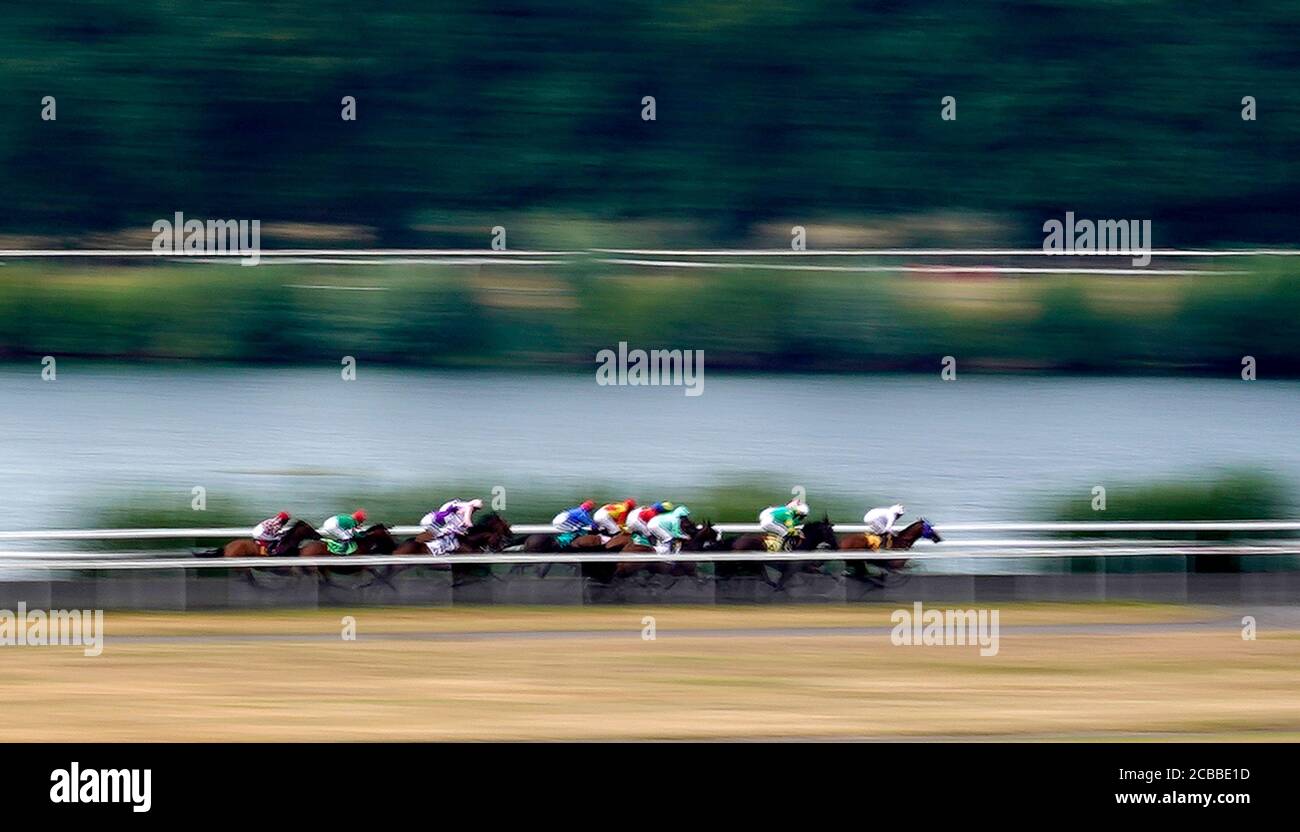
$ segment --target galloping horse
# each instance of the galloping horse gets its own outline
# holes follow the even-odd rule
[[[215,549],[196,553],[200,557],[226,558],[272,556],[272,557],[297,556],[300,543],[309,540],[319,540],[320,536],[312,525],[302,520],[298,520],[285,532],[271,549],[264,551],[256,541],[250,538],[237,539]]]
[[[355,555],[378,554],[392,554],[397,544],[384,524],[375,524],[353,537],[353,541],[357,544]],[[331,585],[329,574],[349,575],[365,572],[371,572],[376,580],[388,583],[387,571],[373,566],[320,566],[318,574],[324,584]],[[318,538],[302,543],[298,550],[299,557],[326,557],[331,555],[325,540]]]
[[[513,534],[508,523],[497,514],[488,514],[468,528],[464,534],[458,536],[458,547],[447,554],[464,554],[484,552],[500,552],[512,541]],[[395,547],[392,554],[399,555],[427,554],[429,550],[424,546],[434,538],[429,532],[423,532],[415,537],[407,539]]]
[[[843,536],[839,542],[839,550],[844,551],[898,551],[911,549],[918,540],[924,538],[939,544],[943,539],[923,517],[906,526],[900,531],[886,535],[880,540],[878,549],[872,549],[866,533]],[[862,579],[867,578],[866,563],[877,564],[888,570],[896,571],[904,569],[909,561],[903,558],[873,560],[869,559],[847,561],[851,577]]]
[[[631,535],[625,532],[611,537],[607,540],[601,534],[593,532],[575,537],[565,546],[560,546],[557,533],[546,533],[527,535],[522,545],[522,551],[528,553],[590,552],[624,550],[631,542]],[[609,583],[617,569],[610,569],[611,564],[595,563],[581,567],[582,571],[588,574],[599,583]],[[554,563],[544,563],[537,575],[541,578],[547,577]],[[522,572],[523,564],[517,564],[512,571]]]
[[[621,562],[617,564],[610,579],[620,579],[630,577],[641,571],[646,571],[654,575],[668,575],[674,579],[685,576],[699,579],[697,561],[669,561],[667,562]],[[681,542],[680,551],[703,551],[716,547],[720,540],[720,533],[716,531],[711,522],[706,521],[698,525],[688,518],[682,518],[682,530],[688,537]],[[632,542],[622,548],[622,552],[654,552],[656,548]]]
[[[828,516],[824,515],[822,520],[803,524],[800,534],[787,536],[784,544],[784,551],[814,551],[824,546],[830,549],[839,549],[838,541]],[[784,589],[787,578],[795,571],[815,570],[822,562],[814,561],[775,561],[771,565],[780,574],[777,581],[766,581],[779,591]],[[730,545],[722,544],[732,551],[769,551],[769,546],[766,533],[748,533],[730,541]]]
[[[786,551],[800,551],[813,550],[824,544],[832,548],[839,548],[829,517],[825,516],[821,521],[805,523],[798,534],[787,536],[784,546]],[[734,551],[769,551],[768,534],[761,532],[743,534],[728,542],[725,548]]]
[[[382,524],[375,524],[352,538],[358,546],[354,554],[360,555],[369,554],[392,554],[397,545],[386,526]],[[298,553],[299,557],[324,557],[329,556],[330,552],[325,541],[318,538],[304,542],[299,546]]]
[[[573,538],[567,546],[561,547],[556,533],[543,533],[526,536],[521,550],[530,553],[543,553],[567,551],[616,551],[625,547],[631,540],[631,535],[624,533],[608,538],[598,533],[583,534]]]

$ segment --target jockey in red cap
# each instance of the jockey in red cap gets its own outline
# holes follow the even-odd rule
[[[285,532],[285,525],[291,517],[287,512],[281,511],[276,515],[261,522],[253,528],[252,535],[253,539],[257,543],[262,554],[272,551]]]
[[[648,538],[651,534],[648,524],[651,519],[661,513],[672,511],[675,507],[671,502],[661,501],[629,512],[625,520],[625,525],[628,531],[635,535],[639,534]]]
[[[575,537],[591,532],[594,526],[594,519],[591,513],[597,504],[591,500],[586,500],[578,506],[561,512],[554,517],[552,523],[558,533],[557,541],[562,548],[567,546]]]
[[[359,509],[351,514],[340,514],[329,517],[322,525],[324,535],[340,543],[346,544],[351,542],[360,528],[360,524],[366,520],[366,514],[364,510]]]
[[[606,535],[615,536],[625,532],[628,515],[637,505],[635,499],[627,499],[621,502],[611,503],[600,507],[593,516],[593,522],[596,529]]]

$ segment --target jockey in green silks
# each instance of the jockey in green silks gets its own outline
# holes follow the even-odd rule
[[[663,554],[670,553],[676,550],[679,541],[687,539],[688,535],[682,530],[682,520],[690,515],[689,509],[685,506],[679,506],[669,512],[658,514],[649,520],[646,525],[650,534],[641,545],[653,545],[657,553]]]
[[[351,514],[339,514],[326,519],[322,526],[328,549],[334,554],[350,554],[356,551],[357,546],[354,539],[362,524],[366,519],[366,512],[360,509]]]
[[[782,506],[765,508],[759,515],[759,522],[760,530],[776,539],[779,545],[783,546],[788,535],[792,532],[798,532],[801,528],[809,513],[809,507],[797,498]]]

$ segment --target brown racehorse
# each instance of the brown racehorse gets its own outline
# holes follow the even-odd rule
[[[920,518],[899,531],[885,536],[877,550],[872,550],[865,533],[854,534],[841,537],[838,548],[842,551],[901,551],[911,549],[916,542],[923,538],[938,543],[942,541],[941,537],[924,518]],[[907,566],[908,560],[903,558],[877,560],[869,559],[848,561],[849,576],[863,580],[867,578],[866,564],[870,563],[892,571],[899,571]]]
[[[270,550],[264,551],[256,541],[250,538],[237,539],[215,549],[197,553],[199,557],[225,558],[270,556],[274,557],[297,556],[300,543],[309,540],[319,540],[320,536],[312,525],[302,520],[298,520],[283,534]]]
[[[497,514],[490,514],[475,523],[458,538],[459,546],[448,554],[463,554],[502,551],[514,538],[509,524]],[[428,554],[430,550],[424,545],[434,538],[429,532],[423,532],[415,537],[405,540],[392,551],[394,555]]]
[[[524,541],[522,551],[530,553],[543,553],[567,551],[618,551],[630,542],[630,535],[625,533],[611,537],[607,541],[604,535],[596,533],[583,534],[573,538],[566,546],[560,547],[556,533],[530,534]]]
[[[353,553],[358,555],[371,554],[391,554],[397,545],[385,525],[377,524],[366,529],[352,539],[357,543],[357,550]],[[298,553],[299,557],[325,557],[330,555],[326,542],[318,538],[304,542],[299,546]]]
[[[800,534],[787,537],[785,545],[788,551],[813,551],[825,546],[830,549],[838,549],[839,545],[833,526],[825,514],[822,520],[804,523]],[[819,571],[822,561],[773,561],[770,565],[780,574],[777,582],[767,581],[775,590],[784,590],[787,578],[796,571]],[[767,535],[763,533],[744,534],[732,541],[728,547],[732,551],[768,551]],[[759,573],[766,581],[765,570],[760,569]]]
[[[631,542],[631,534],[623,533],[611,537],[607,540],[600,534],[592,532],[573,538],[567,546],[561,547],[555,533],[529,534],[523,542],[522,552],[537,553],[619,551]],[[608,583],[613,574],[612,564],[600,563],[591,563],[580,567],[583,572],[599,583]],[[537,576],[544,578],[550,573],[553,563],[544,563]],[[512,571],[522,572],[524,564],[517,564]]]
[[[501,552],[513,542],[514,536],[510,526],[502,517],[493,513],[486,515],[469,527],[464,534],[458,536],[458,547],[445,554],[464,554]],[[392,552],[396,555],[426,555],[431,553],[426,545],[434,536],[428,532],[421,533],[400,543]],[[460,569],[462,573],[478,578],[491,577],[491,564],[477,564]],[[414,567],[394,564],[384,571],[382,579],[391,586],[391,581],[398,573]],[[457,572],[448,564],[431,564],[427,567],[434,570]]]
[[[397,544],[384,524],[377,524],[363,530],[353,538],[357,545],[354,555],[378,554],[392,554]],[[381,567],[367,566],[320,566],[318,574],[323,583],[330,584],[330,574],[351,575],[363,572],[371,572],[376,580],[388,583],[387,571]],[[303,543],[298,550],[299,557],[327,557],[331,554],[324,540],[318,538]]]
[[[670,561],[668,562],[622,562],[617,564],[611,576],[611,580],[628,578],[644,570],[652,575],[667,575],[675,579],[684,576],[699,579],[698,563],[694,561]],[[682,518],[682,531],[688,536],[681,543],[680,551],[702,551],[717,545],[719,537],[711,522],[706,521],[698,526],[689,518]],[[645,553],[656,551],[654,547],[636,543],[629,540],[628,544],[622,547],[621,551]]]

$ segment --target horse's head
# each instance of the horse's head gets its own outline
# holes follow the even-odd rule
[[[472,525],[465,534],[465,538],[469,539],[470,545],[477,546],[485,551],[496,552],[504,550],[511,542],[513,538],[513,532],[509,524],[499,515],[493,513],[484,516]]]
[[[397,547],[397,542],[392,536],[387,526],[383,524],[376,524],[366,529],[360,536],[373,553],[385,554],[391,553]]]
[[[923,518],[921,518],[921,537],[928,539],[935,543],[942,543],[942,538],[932,526]]]
[[[696,530],[691,536],[687,544],[692,551],[703,551],[717,546],[721,539],[721,534],[713,525],[711,521],[706,520],[697,526]]]
[[[501,517],[495,513],[491,513],[482,517],[470,527],[469,533],[511,534],[511,530],[509,524]]]
[[[824,515],[822,520],[806,523],[802,527],[804,540],[802,548],[809,549],[816,549],[823,545],[833,549],[838,548],[838,542],[828,515]]]
[[[683,516],[680,521],[682,532],[692,538],[696,536],[700,527],[689,516]]]
[[[291,536],[295,539],[319,539],[320,537],[313,524],[304,520],[299,519],[294,522],[285,533],[286,539]]]

